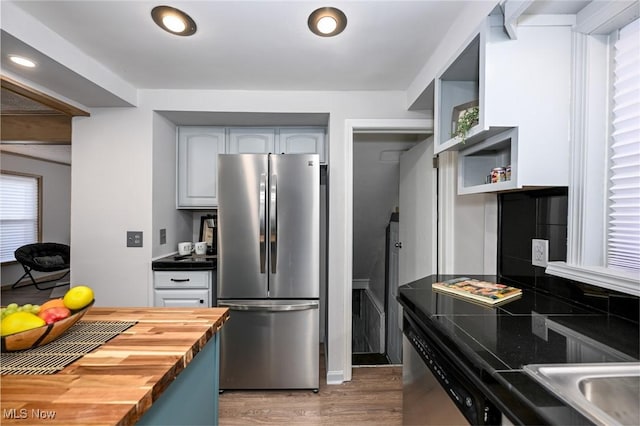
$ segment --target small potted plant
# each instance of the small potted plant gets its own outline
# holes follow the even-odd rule
[[[455,127],[455,131],[452,133],[452,137],[458,137],[463,144],[465,143],[469,130],[479,122],[479,108],[476,106],[466,110],[463,114],[461,114],[457,122]]]

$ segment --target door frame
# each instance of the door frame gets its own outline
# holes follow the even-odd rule
[[[345,340],[344,351],[344,381],[351,381],[352,375],[352,308],[353,228],[353,138],[354,133],[391,133],[418,134],[422,133],[433,134],[433,118],[426,119],[345,119],[345,126],[346,164],[349,170],[345,175],[344,195],[345,199],[345,231],[344,240],[345,246],[344,289],[344,319]]]

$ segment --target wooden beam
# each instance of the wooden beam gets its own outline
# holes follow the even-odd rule
[[[5,141],[35,141],[44,143],[67,144],[71,144],[71,116],[63,115],[3,115],[0,115],[0,140]]]
[[[68,116],[91,116],[88,112],[67,103],[61,101],[49,95],[31,88],[17,81],[4,76],[0,76],[0,81],[1,87],[19,94],[56,110]]]

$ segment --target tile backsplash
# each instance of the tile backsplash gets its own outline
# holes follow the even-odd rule
[[[635,322],[639,322],[640,308],[640,298],[546,274],[544,267],[533,266],[531,259],[532,255],[531,239],[545,239],[549,241],[549,261],[565,261],[567,254],[567,231],[568,191],[566,187],[540,190],[499,194],[498,199],[499,206],[498,247],[498,274],[502,282],[515,286],[530,287],[556,295]]]

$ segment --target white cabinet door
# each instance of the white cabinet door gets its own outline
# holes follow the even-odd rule
[[[275,136],[276,132],[275,128],[248,128],[229,128],[229,134],[228,153],[233,154],[256,153],[275,153]]]
[[[154,295],[154,306],[159,307],[210,307],[210,290],[155,290]]]
[[[217,206],[217,164],[218,154],[225,153],[225,128],[187,126],[178,128],[178,168],[177,172],[178,188],[177,204],[178,208],[207,208]]]
[[[320,162],[326,164],[325,151],[325,128],[307,127],[309,128],[281,128],[279,132],[278,143],[275,152],[289,154],[311,154],[315,153],[319,154]]]

